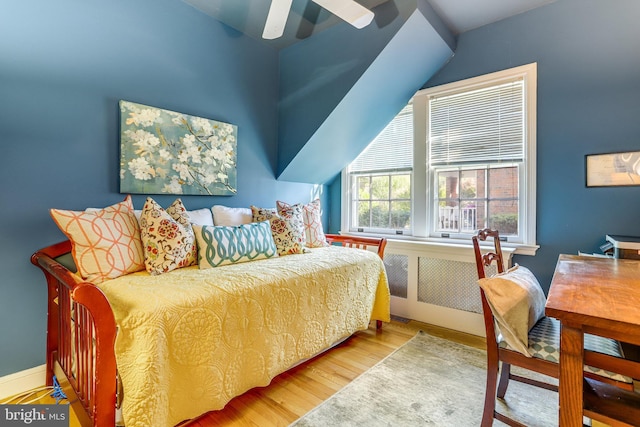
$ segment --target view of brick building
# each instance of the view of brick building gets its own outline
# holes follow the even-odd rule
[[[438,225],[439,231],[474,231],[481,228],[490,227],[499,229],[503,235],[513,234],[517,233],[518,195],[518,169],[514,166],[499,168],[443,172],[439,174],[439,190],[440,220]]]

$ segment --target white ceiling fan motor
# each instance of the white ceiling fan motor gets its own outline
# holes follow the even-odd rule
[[[374,19],[374,13],[358,3],[354,0],[312,0],[312,1],[350,24],[359,29],[366,27]],[[272,0],[263,32],[263,38],[268,39],[276,39],[283,35],[286,23],[292,4],[292,0]]]

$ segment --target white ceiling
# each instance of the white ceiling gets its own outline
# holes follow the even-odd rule
[[[459,34],[524,12],[557,1],[555,0],[427,0],[436,12],[455,34]]]
[[[261,37],[271,0],[182,0],[185,2],[231,27],[276,48],[283,48],[340,22],[341,20],[309,0],[293,0],[292,6],[283,37],[273,40],[263,40]],[[451,31],[456,35],[553,2],[557,0],[427,0]],[[355,0],[370,9],[387,2],[401,3],[408,0]]]

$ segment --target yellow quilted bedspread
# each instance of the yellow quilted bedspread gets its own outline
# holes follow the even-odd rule
[[[313,249],[310,253],[261,260],[203,270],[193,267],[180,269],[158,276],[140,272],[113,279],[100,284],[113,309],[118,327],[116,343],[116,359],[124,390],[123,414],[126,427],[149,426],[172,426],[206,412],[223,408],[228,401],[254,387],[267,385],[277,375],[301,360],[307,359],[356,331],[366,329],[371,319],[389,321],[389,290],[383,263],[374,252],[335,247]]]

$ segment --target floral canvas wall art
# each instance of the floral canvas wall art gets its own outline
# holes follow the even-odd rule
[[[125,101],[120,101],[121,126],[120,131],[121,152],[120,167],[120,191],[124,193],[145,194],[224,195],[234,195],[237,191],[236,186],[237,126],[230,124]]]

